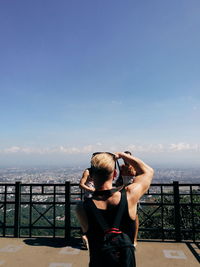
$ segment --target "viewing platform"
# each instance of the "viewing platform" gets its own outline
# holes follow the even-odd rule
[[[0,187],[0,266],[7,267],[73,267],[87,267],[89,258],[88,251],[84,250],[80,241],[80,227],[75,214],[75,207],[77,203],[83,200],[83,193],[77,184],[71,184],[68,182],[61,184],[24,184],[17,182],[13,184],[1,183]],[[180,184],[176,181],[171,184],[153,184],[140,201],[139,212],[139,240],[136,252],[137,267],[180,267],[194,267],[199,266],[200,260],[199,246],[200,238],[200,184]]]
[[[88,255],[88,251],[81,249],[81,247],[77,245],[65,245],[64,239],[42,238],[0,238],[0,266],[5,267],[78,267],[87,267],[89,258]],[[139,242],[136,251],[136,257],[137,267],[161,267],[199,267],[199,262],[192,252],[189,246],[193,246],[194,251],[199,254],[199,249],[195,244],[191,243],[157,242]]]

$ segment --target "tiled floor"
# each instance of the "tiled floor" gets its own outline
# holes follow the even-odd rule
[[[82,250],[76,247],[66,246],[62,239],[43,239],[37,238],[33,239],[9,238],[0,238],[0,267],[66,267],[88,267],[88,251]],[[139,242],[136,252],[137,267],[195,267],[199,267],[199,263],[185,243],[176,243],[154,242]]]

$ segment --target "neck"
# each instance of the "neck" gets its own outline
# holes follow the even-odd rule
[[[100,185],[96,184],[95,185],[95,189],[98,191],[111,190],[112,188],[112,181],[109,181],[105,182],[106,183]]]
[[[99,190],[96,189],[93,194],[93,199],[98,200],[105,200],[112,196],[115,193],[122,190],[123,188],[123,186],[119,186],[121,187],[107,189]]]

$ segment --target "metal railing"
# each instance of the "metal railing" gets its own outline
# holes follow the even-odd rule
[[[0,184],[0,235],[4,237],[7,236],[19,237],[26,236],[30,237],[40,235],[50,235],[54,237],[59,236],[65,236],[66,239],[70,239],[70,183],[60,184],[21,184],[19,181],[14,184]]]
[[[200,197],[199,184],[180,184],[177,182],[173,182],[173,184],[152,184],[148,191],[141,200],[139,208],[139,215],[140,227],[139,234],[140,238],[148,239],[148,235],[151,239],[170,240],[180,241],[187,240],[191,240],[195,241],[200,240]]]
[[[5,237],[29,237],[42,236],[63,237],[67,240],[70,240],[70,237],[80,232],[80,228],[75,215],[75,206],[78,202],[83,200],[83,192],[79,188],[78,184],[71,184],[68,182],[61,184],[24,184],[17,182],[14,184],[0,184],[0,236]],[[144,195],[139,204],[139,220],[140,224],[139,233],[139,239],[145,239],[173,240],[176,241],[191,240],[196,241],[200,240],[200,184],[180,184],[176,181],[171,184],[152,184],[148,192]]]

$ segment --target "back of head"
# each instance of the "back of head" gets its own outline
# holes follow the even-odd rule
[[[94,179],[97,178],[101,179],[101,182],[104,182],[109,179],[110,175],[112,174],[115,169],[115,156],[111,154],[104,152],[106,153],[100,153],[93,156],[91,160],[91,167],[92,175]]]

